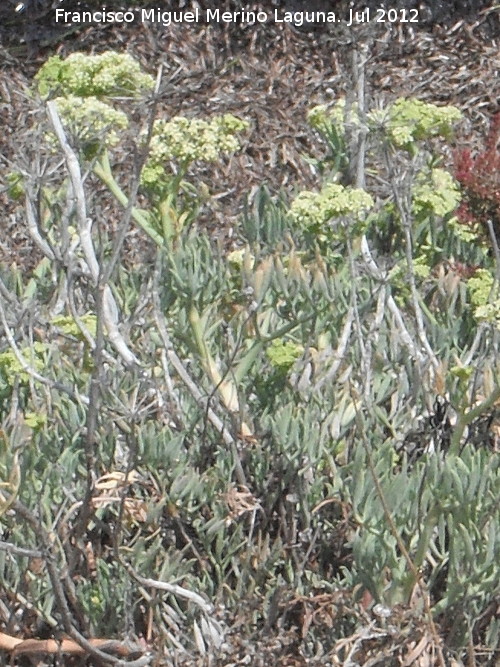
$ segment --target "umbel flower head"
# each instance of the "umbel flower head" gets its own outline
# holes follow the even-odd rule
[[[374,205],[371,195],[361,189],[346,187],[339,184],[331,183],[324,186],[320,192],[301,191],[292,203],[290,211],[292,218],[301,225],[313,231],[327,231],[327,224],[334,219],[346,216],[361,216]],[[361,229],[352,229],[353,233],[360,233]]]
[[[274,339],[269,348],[266,350],[266,354],[272,366],[283,371],[288,371],[299,357],[303,354],[304,348],[302,345],[282,339]]]
[[[109,98],[125,96],[131,96],[135,97],[154,88],[154,79],[142,71],[139,63],[129,54],[110,51],[97,55],[90,55],[82,53],[73,53],[64,60],[57,56],[49,58],[39,71],[35,78],[38,83],[38,92],[43,98],[75,95],[79,97],[104,97]]]
[[[495,323],[496,327],[500,330],[500,296],[496,285],[494,276],[487,269],[480,269],[466,282],[471,295],[471,302],[474,307],[474,317],[479,321],[485,321]]]
[[[329,128],[333,126],[340,135],[345,135],[346,125],[360,126],[360,122],[358,112],[358,105],[355,101],[347,110],[345,97],[340,97],[331,108],[326,105],[318,105],[309,110],[307,115],[307,119],[311,127],[323,133]]]
[[[125,113],[117,110],[110,104],[114,98],[126,96],[137,96],[154,87],[154,81],[151,76],[142,72],[140,65],[132,56],[109,51],[99,55],[89,55],[82,53],[74,53],[64,60],[57,56],[50,58],[41,68],[35,78],[38,84],[38,91],[43,98],[55,98],[57,109],[66,131],[75,140],[87,158],[92,158],[102,149],[114,146],[119,142],[120,132],[128,127],[128,119]],[[55,143],[54,135],[48,135],[49,144]]]
[[[89,97],[82,100],[78,97],[72,95],[64,97],[56,98],[55,102],[59,114],[68,133],[78,144],[87,158],[93,157],[98,150],[114,146],[120,141],[119,132],[128,127],[128,119],[125,113],[117,110],[94,97]],[[49,135],[49,142],[53,143],[54,139],[53,135]]]
[[[142,179],[143,185],[155,185],[164,174],[164,163],[173,160],[177,162],[185,169],[193,162],[197,161],[214,162],[222,155],[236,152],[240,147],[240,143],[235,134],[248,128],[248,123],[230,114],[215,117],[210,120],[192,119],[185,117],[177,116],[169,120],[157,120],[154,125],[150,146],[149,160],[142,172]]]
[[[456,210],[460,202],[460,190],[452,175],[444,169],[434,168],[428,172],[424,172],[418,175],[413,195],[412,208],[413,212],[416,216],[429,215],[445,216]]]
[[[453,124],[462,117],[461,110],[451,106],[438,106],[415,99],[399,98],[390,108],[388,128],[389,135],[396,146],[406,148],[417,140],[425,139],[435,136],[449,137],[452,132]]]
[[[408,149],[417,141],[437,136],[448,137],[452,134],[453,124],[461,119],[462,115],[458,108],[451,106],[439,106],[411,98],[399,98],[385,109],[373,109],[366,114],[367,128],[373,130],[383,127],[391,141],[397,147]],[[345,133],[346,124],[357,127],[361,125],[357,102],[347,108],[345,99],[341,98],[331,107],[322,104],[311,109],[308,114],[308,123],[315,129],[322,133],[333,127],[342,137]]]

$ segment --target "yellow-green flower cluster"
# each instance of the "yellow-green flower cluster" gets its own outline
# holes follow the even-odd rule
[[[303,346],[290,341],[285,341],[282,339],[274,339],[269,347],[266,351],[266,354],[272,366],[281,370],[285,371],[290,369],[298,358],[303,354],[304,350]]]
[[[246,261],[248,262],[251,267],[253,267],[255,263],[255,257],[247,248],[243,248],[230,252],[227,256],[227,260],[230,265],[240,268],[244,266]]]
[[[307,114],[307,120],[311,127],[320,131],[330,124],[331,118],[326,105],[318,105],[309,110]]]
[[[407,265],[405,260],[402,260],[393,266],[389,273],[389,279],[392,285],[403,291],[408,291],[408,272]],[[424,280],[429,277],[431,270],[428,261],[428,259],[425,254],[421,254],[413,259],[413,272],[416,278]]]
[[[173,118],[169,121],[160,120],[155,123],[151,145],[151,159],[159,163],[174,159],[184,163],[190,163],[197,160],[202,160],[208,162],[216,161],[224,153],[232,153],[239,149],[240,145],[238,140],[234,135],[248,127],[247,123],[229,114],[220,117],[216,117],[209,121],[178,116]]]
[[[322,132],[333,126],[342,136],[345,132],[345,124],[350,123],[356,125],[360,124],[358,113],[358,108],[356,103],[353,104],[349,114],[346,115],[346,102],[345,98],[340,98],[331,109],[324,105],[319,105],[312,108],[307,115],[307,119],[312,128]]]
[[[413,212],[416,216],[432,214],[442,217],[451,213],[456,209],[460,202],[460,191],[458,186],[449,172],[443,169],[435,168],[428,173],[424,172],[420,174],[414,189],[412,206]]]
[[[447,221],[447,226],[459,240],[470,244],[474,243],[480,247],[485,245],[485,241],[481,236],[480,223],[464,224],[458,220],[458,218],[454,216]]]
[[[141,71],[140,64],[128,54],[109,51],[99,55],[89,55],[82,53],[74,53],[64,60],[57,56],[48,59],[35,77],[40,95],[45,98],[55,97],[57,108],[65,128],[72,137],[77,139],[80,147],[88,158],[93,157],[100,149],[116,145],[120,141],[119,133],[128,127],[127,115],[103,101],[125,96],[138,96],[144,91],[154,89],[154,79]],[[48,137],[50,143],[55,144],[55,138],[51,133]]]
[[[40,95],[45,98],[50,96],[73,95],[81,97],[101,97],[138,96],[144,91],[152,90],[154,86],[154,79],[149,75],[142,72],[140,65],[130,54],[109,51],[99,55],[89,55],[82,53],[74,53],[64,60],[57,56],[49,58],[36,75]]]
[[[409,148],[413,142],[435,136],[441,136],[448,137],[452,131],[453,124],[462,117],[460,110],[451,106],[438,106],[415,99],[400,98],[386,109],[374,109],[366,114],[367,128],[376,129],[385,127],[393,143],[399,147]],[[346,123],[359,127],[360,121],[357,104],[353,103],[350,111],[346,114],[346,99],[340,98],[331,109],[324,105],[319,105],[311,109],[308,113],[308,121],[312,127],[323,133],[333,127],[340,136],[344,135]]]
[[[60,329],[66,335],[82,339],[83,337],[82,332],[76,321],[72,316],[58,315],[51,320],[52,324]],[[85,313],[80,319],[82,323],[88,330],[92,336],[96,336],[97,328],[97,319],[95,315],[91,313]]]
[[[86,152],[93,148],[95,144],[110,147],[116,145],[120,140],[118,132],[128,127],[128,119],[125,113],[121,112],[93,97],[88,97],[84,99],[72,95],[58,98],[55,101],[59,113],[66,129],[72,136],[77,138],[82,148]]]
[[[433,104],[414,99],[399,98],[389,109],[388,132],[394,144],[399,147],[407,147],[415,141],[437,136],[449,137],[452,131],[453,123],[461,119],[462,115],[459,109],[452,106],[445,106],[439,107]]]
[[[427,257],[423,254],[418,256],[414,258],[413,267],[414,275],[418,278],[424,279],[430,276],[431,270],[428,261]]]
[[[494,277],[490,272],[484,269],[479,269],[474,276],[467,281],[467,286],[471,294],[471,301],[474,308],[474,317],[479,320],[495,323],[500,329],[500,298],[497,284],[494,290]]]
[[[248,123],[230,114],[226,114],[209,120],[193,119],[177,116],[168,121],[164,120],[155,121],[150,147],[149,159],[143,171],[141,179],[144,186],[155,185],[164,175],[163,165],[170,160],[174,160],[180,163],[184,169],[191,163],[198,160],[209,162],[213,162],[219,159],[220,155],[233,153],[241,147],[239,141],[235,134],[248,128]]]
[[[12,350],[10,349],[0,354],[0,373],[9,386],[14,386],[16,378],[19,378],[20,382],[24,383],[28,381],[30,377],[29,373],[25,370]],[[44,367],[44,356],[48,348],[45,343],[35,342],[32,346],[21,349],[20,354],[25,360],[28,366],[37,372],[41,372]]]
[[[330,183],[324,186],[320,192],[304,191],[299,194],[292,203],[290,213],[297,222],[307,227],[320,226],[326,225],[330,220],[341,216],[360,215],[374,205],[373,199],[367,192],[363,190]]]

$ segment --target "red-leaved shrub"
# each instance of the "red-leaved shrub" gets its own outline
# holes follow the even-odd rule
[[[500,238],[500,113],[497,113],[492,119],[489,131],[484,144],[484,151],[474,154],[468,149],[457,150],[454,154],[454,176],[463,188],[463,197],[462,202],[457,212],[458,219],[464,224],[476,227],[479,223],[479,232],[488,234],[487,221],[491,219],[497,238]]]

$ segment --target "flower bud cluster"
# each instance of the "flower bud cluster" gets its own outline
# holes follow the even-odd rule
[[[177,116],[169,120],[159,120],[155,122],[151,139],[149,159],[142,173],[142,183],[147,186],[156,184],[164,175],[164,164],[171,160],[178,161],[184,170],[193,162],[200,160],[206,162],[213,162],[219,159],[222,154],[230,154],[240,149],[240,143],[235,134],[248,128],[248,123],[230,114],[215,117],[208,121],[204,120]]]
[[[429,173],[423,172],[417,177],[417,181],[414,187],[412,205],[413,213],[417,216],[431,214],[443,217],[455,211],[460,202],[461,198],[460,190],[458,185],[451,174],[446,170],[439,168],[433,168]]]
[[[69,135],[77,141],[87,159],[93,158],[100,150],[114,146],[120,141],[119,133],[128,127],[128,119],[125,113],[117,110],[108,102],[119,96],[138,96],[144,91],[154,88],[154,81],[152,77],[142,72],[139,64],[128,54],[121,54],[110,51],[99,55],[88,55],[81,53],[74,53],[64,60],[57,56],[50,58],[42,67],[36,76],[39,94],[45,98],[54,97],[58,112]],[[49,143],[55,145],[56,141],[54,135],[50,134],[47,138]]]
[[[500,328],[500,298],[494,276],[487,269],[478,269],[475,273],[467,282],[467,286],[471,294],[471,301],[474,307],[474,316],[477,320],[491,322],[496,324],[497,328]]]
[[[87,97],[83,103],[79,97],[72,95],[58,97],[55,101],[58,112],[63,120],[66,129],[70,136],[77,138],[80,146],[88,157],[92,156],[101,144],[107,147],[114,146],[120,142],[119,131],[128,128],[128,119],[126,114],[99,100],[95,97]]]
[[[342,97],[330,108],[326,105],[318,105],[309,110],[307,115],[307,119],[311,127],[323,133],[332,125],[336,130],[342,137],[345,133],[346,125],[359,126],[360,122],[357,103],[353,103],[349,111],[346,108],[346,99]]]
[[[272,366],[278,369],[285,371],[289,370],[295,362],[304,352],[304,348],[303,346],[292,341],[286,341],[283,339],[274,339],[266,351],[266,354]]]
[[[35,77],[38,83],[38,90],[42,97],[74,95],[80,97],[106,97],[111,98],[121,96],[138,96],[144,92],[154,88],[154,79],[149,75],[142,72],[140,65],[132,56],[109,51],[98,55],[89,55],[82,53],[73,53],[64,60],[58,56],[50,57]]]
[[[383,128],[393,144],[398,147],[408,149],[416,141],[438,136],[449,137],[452,131],[453,123],[461,119],[462,115],[459,109],[452,106],[438,106],[411,98],[398,98],[393,104],[383,110],[377,109],[369,111],[366,115],[366,122],[368,130]],[[319,105],[310,110],[308,114],[308,123],[315,129],[323,133],[333,126],[339,135],[344,136],[346,126],[360,127],[361,123],[356,102],[347,111],[345,98],[340,98],[331,109],[325,105]]]
[[[453,124],[461,119],[462,115],[460,110],[452,106],[438,106],[415,99],[399,98],[390,108],[388,125],[389,135],[396,146],[405,148],[416,141],[436,136],[450,137]]]
[[[361,189],[346,187],[339,184],[331,183],[324,186],[320,192],[306,191],[300,192],[292,203],[290,212],[295,221],[306,227],[323,226],[333,219],[342,216],[359,215],[374,206],[374,202],[370,194]]]

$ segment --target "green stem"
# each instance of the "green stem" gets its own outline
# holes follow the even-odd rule
[[[171,197],[168,197],[160,202],[159,207],[158,206],[161,219],[164,238],[170,240],[174,237],[174,225],[172,220],[171,213],[172,208],[171,205]]]
[[[228,411],[233,414],[238,414],[240,410],[237,387],[235,383],[221,374],[214,359],[210,353],[204,340],[200,316],[195,306],[192,304],[189,314],[189,319],[194,337],[195,342],[199,352],[203,368],[210,378],[221,398],[223,403]],[[251,436],[252,432],[248,425],[242,420],[240,426],[240,431],[243,436]]]
[[[105,151],[100,161],[96,162],[93,169],[94,173],[98,176],[122,206],[126,208],[128,204],[128,199],[114,178],[109,161],[109,157],[107,151]],[[159,247],[164,247],[164,239],[151,225],[147,217],[147,213],[136,208],[132,208],[132,216],[137,223]]]

